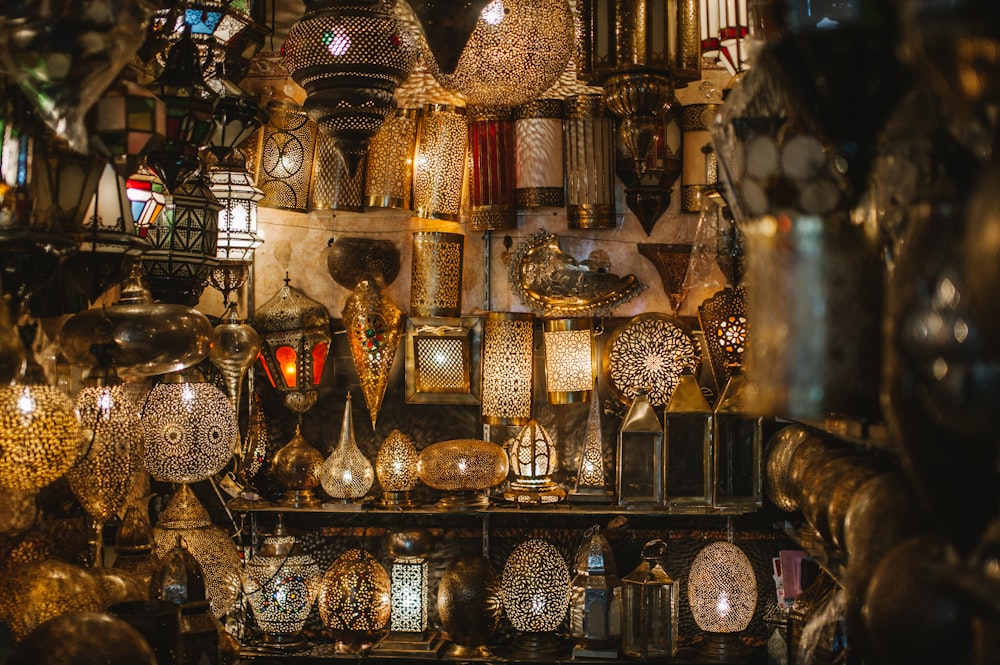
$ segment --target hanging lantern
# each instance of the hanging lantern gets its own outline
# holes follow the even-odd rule
[[[442,627],[452,644],[447,653],[450,657],[461,658],[488,657],[490,653],[485,646],[499,625],[502,613],[499,578],[487,559],[477,555],[461,555],[443,573],[438,583],[437,608]]]
[[[623,578],[622,599],[623,610],[622,621],[622,652],[626,656],[643,660],[675,657],[678,646],[679,596],[678,583],[670,577],[662,563],[668,547],[664,541],[658,539],[646,543],[642,550],[642,562],[631,572]]]
[[[696,624],[705,634],[698,651],[699,657],[707,662],[731,662],[745,658],[748,650],[739,638],[739,633],[746,630],[754,614],[757,600],[757,582],[752,564],[742,549],[732,543],[720,541],[709,544],[696,555],[688,574],[688,601]]]
[[[461,212],[468,142],[466,108],[443,104],[425,104],[423,116],[419,125],[414,169],[413,202],[414,216],[422,218],[457,221]]]
[[[529,539],[517,545],[510,554],[504,566],[501,578],[501,595],[504,612],[518,634],[513,639],[512,653],[521,653],[531,659],[543,659],[547,656],[554,658],[564,652],[565,648],[555,635],[567,612],[570,600],[570,583],[569,570],[562,555],[550,542],[540,539]]]
[[[654,224],[670,206],[673,183],[681,176],[682,137],[679,111],[677,105],[671,105],[668,109],[655,117],[655,128],[651,145],[644,159],[637,161],[624,151],[619,143],[616,162],[616,173],[625,186],[626,204],[636,216],[647,236],[651,234]]]
[[[257,157],[255,161],[255,181],[264,194],[259,204],[270,207],[307,212],[318,135],[316,125],[298,105],[273,101],[268,104],[269,121],[258,134]]]
[[[481,231],[516,228],[517,224],[516,205],[514,197],[515,157],[512,111],[508,108],[493,108],[471,107],[468,114],[469,154],[470,229]]]
[[[211,190],[223,208],[219,211],[216,256],[220,263],[210,274],[209,283],[223,294],[224,307],[228,303],[229,293],[242,287],[246,282],[252,269],[254,251],[264,242],[257,233],[258,202],[263,196],[263,192],[255,186],[245,166],[245,159],[239,150],[235,150],[210,170]]]
[[[487,312],[483,314],[484,328],[482,355],[482,395],[481,416],[484,423],[492,425],[525,425],[531,418],[532,378],[533,370],[533,313]]]
[[[300,635],[318,595],[322,573],[313,559],[287,530],[279,513],[277,526],[271,535],[265,538],[262,545],[247,564],[245,590],[256,622],[264,634],[263,643],[283,649],[298,648],[305,643]]]
[[[372,281],[363,280],[358,283],[343,310],[342,319],[348,332],[348,339],[374,431],[376,422],[388,384],[389,376],[402,333],[402,312],[382,294]]]
[[[713,413],[690,368],[685,368],[664,412],[664,466],[664,498],[667,506],[676,507],[693,505],[706,506],[712,504],[713,433]]]
[[[8,489],[24,491],[38,490],[48,485],[67,472],[76,461],[80,452],[81,430],[73,403],[67,395],[57,388],[44,385],[28,385],[15,383],[0,388],[0,485]]]
[[[616,223],[615,204],[614,160],[615,156],[614,121],[605,110],[601,96],[594,94],[583,94],[567,97],[565,127],[566,199],[569,228],[592,229],[613,229]]]
[[[375,469],[378,480],[382,490],[380,505],[387,508],[410,508],[419,504],[410,496],[418,481],[417,467],[418,453],[411,438],[395,428],[382,443],[378,450]]]
[[[461,313],[461,304],[464,236],[456,233],[425,231],[413,232],[411,256],[412,260],[409,317],[458,317]]]
[[[506,480],[509,469],[508,456],[502,447],[490,442],[474,439],[455,439],[432,444],[421,451],[418,458],[417,469],[421,481],[430,488],[446,492],[436,505],[447,510],[473,510],[487,507],[490,501],[486,491]]]
[[[235,411],[239,413],[243,380],[247,373],[259,357],[261,348],[260,337],[254,328],[238,319],[235,303],[229,305],[227,312],[220,318],[224,321],[213,328],[212,345],[209,355],[209,360],[215,368],[222,375],[228,395]]]
[[[515,477],[504,494],[504,499],[520,504],[540,504],[555,503],[564,499],[567,493],[550,478],[557,468],[557,457],[555,445],[547,431],[533,419],[508,443],[510,459],[510,468]]]
[[[575,560],[575,575],[571,581],[570,602],[570,632],[578,642],[573,655],[580,657],[594,657],[600,654],[613,659],[618,655],[617,647],[621,636],[622,624],[622,582],[617,576],[614,555],[610,544],[597,526],[593,526],[584,533],[584,539],[576,553]]]
[[[234,83],[224,78],[208,79],[206,84],[215,94],[217,98],[214,115],[216,125],[209,141],[207,149],[221,162],[269,121],[268,113],[262,109],[255,99]]]
[[[114,544],[116,557],[114,567],[132,574],[139,578],[146,589],[150,589],[150,584],[157,562],[153,555],[154,539],[152,528],[149,519],[147,500],[133,502],[129,504],[115,534]]]
[[[549,403],[558,404],[571,403],[590,399],[594,380],[593,363],[594,346],[593,331],[593,322],[589,317],[575,319],[548,319],[543,321],[543,340],[544,344],[546,391]]]
[[[366,207],[412,209],[412,187],[418,125],[422,110],[400,108],[386,120],[370,142],[364,187]]]
[[[561,99],[537,99],[518,106],[515,111],[514,134],[516,155],[515,164],[515,192],[516,202],[518,210],[543,207],[561,207],[565,206],[563,146],[563,119],[565,115],[565,102]]]
[[[319,472],[321,485],[326,493],[335,500],[341,500],[345,503],[360,502],[371,488],[374,480],[374,470],[370,462],[359,449],[355,440],[351,408],[352,400],[348,392],[344,413],[340,438],[338,444],[323,464]]]
[[[416,59],[416,49],[410,37],[393,13],[394,0],[366,0],[357,4],[344,0],[312,0],[302,18],[290,28],[283,47],[284,59],[293,79],[307,90],[306,109],[321,128],[333,137],[344,157],[351,175],[356,174],[369,142],[387,116],[396,109],[393,93],[398,85],[409,76]]]
[[[391,581],[389,575],[375,557],[367,550],[355,548],[349,550],[336,559],[323,576],[318,604],[321,619],[335,640],[335,648],[338,653],[358,653],[375,645],[388,634],[391,609]]]
[[[595,378],[593,390],[591,394],[583,448],[577,473],[576,484],[569,494],[569,501],[574,502],[595,502],[599,503],[610,502],[613,496],[607,487],[604,464],[604,452],[600,412],[600,397],[597,390],[597,379]]]
[[[749,412],[746,401],[746,380],[739,366],[731,368],[731,375],[715,407],[713,436],[714,454],[714,484],[713,503],[717,506],[762,506],[762,476],[763,464],[762,439],[763,417]]]
[[[127,68],[104,92],[88,113],[88,121],[90,136],[90,146],[111,162],[120,177],[126,178],[139,168],[139,160],[150,150],[155,148],[164,139],[166,130],[166,106],[154,94],[136,82]]]
[[[616,497],[619,505],[661,504],[663,499],[663,431],[659,419],[650,402],[644,389],[638,388],[634,399],[619,429],[616,460],[617,468]]]
[[[154,224],[166,205],[166,189],[161,179],[145,165],[140,164],[135,172],[126,179],[126,193],[131,206],[131,210],[136,229],[144,237],[146,230]]]

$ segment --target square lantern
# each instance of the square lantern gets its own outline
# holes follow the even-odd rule
[[[481,373],[479,358],[482,334],[482,320],[478,317],[408,317],[406,324],[406,365],[405,376],[406,404],[479,404]]]
[[[683,372],[669,400],[664,413],[664,425],[665,445],[664,463],[665,501],[667,506],[675,507],[690,506],[709,506],[712,502],[712,442],[713,412],[689,366]]]
[[[594,380],[594,348],[593,321],[589,318],[575,318],[573,319],[555,319],[543,321],[543,336],[545,355],[545,368],[546,392],[549,403],[556,404],[573,403],[590,399]]]
[[[714,451],[714,485],[713,502],[715,506],[737,506],[760,507],[762,503],[762,479],[763,463],[762,440],[763,416],[749,412],[746,402],[746,380],[739,365],[731,368],[731,375],[715,407],[713,439]]]
[[[626,506],[637,505],[660,505],[663,500],[663,432],[659,419],[644,390],[636,389],[636,395],[619,429],[617,452],[617,476],[616,495],[618,505]]]

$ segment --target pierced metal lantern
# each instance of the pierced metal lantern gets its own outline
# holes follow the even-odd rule
[[[565,498],[566,492],[551,479],[551,474],[557,470],[557,455],[554,443],[548,432],[532,418],[508,444],[510,460],[510,468],[515,478],[504,493],[504,498],[515,503],[538,504],[555,503]]]
[[[130,79],[127,68],[104,92],[88,113],[90,128],[90,145],[111,162],[119,176],[125,178],[135,172],[143,155],[163,140],[166,130],[166,108],[163,102],[147,89]]]
[[[473,657],[487,657],[489,653],[485,646],[499,625],[502,613],[499,578],[487,559],[477,555],[464,555],[458,557],[443,573],[438,584],[437,607],[442,627],[452,644],[447,655],[460,658]]]
[[[469,112],[469,163],[470,229],[480,231],[517,228],[516,206],[514,196],[515,180],[515,156],[512,111],[508,108],[494,108],[470,107]]]
[[[481,365],[479,360],[482,332],[481,317],[422,317],[408,316],[406,323],[406,368],[405,377],[406,403],[421,403],[478,404],[481,385]]]
[[[365,186],[367,156],[362,156],[360,166],[353,173],[349,171],[347,163],[341,154],[334,138],[321,131],[317,138],[316,156],[313,165],[313,173],[310,194],[310,210],[335,210],[355,212],[364,212]]]
[[[348,342],[359,378],[372,425],[374,430],[388,384],[390,372],[403,331],[403,313],[381,291],[375,283],[366,279],[359,282],[345,304],[342,314],[342,319],[348,334]]]
[[[599,651],[608,651],[608,656],[615,659],[622,628],[622,583],[617,574],[613,551],[607,539],[601,532],[599,527],[595,526],[587,530],[575,557],[575,575],[571,581],[570,610],[570,631],[583,655]]]
[[[565,115],[565,102],[561,99],[535,99],[515,108],[514,134],[515,144],[515,193],[517,208],[522,209],[545,207],[563,207],[565,203],[563,147],[563,119]]]
[[[322,572],[311,556],[305,552],[295,538],[286,530],[280,515],[273,534],[265,538],[262,545],[246,565],[246,579],[244,586],[255,620],[262,631],[264,644],[287,648],[301,646],[304,641],[300,634],[319,593]]]
[[[239,434],[234,407],[228,396],[213,384],[205,381],[197,369],[189,369],[165,375],[152,389],[144,401],[141,415],[145,446],[144,461],[147,469],[156,480],[175,483],[192,483],[207,479],[222,470],[239,448]]]
[[[260,202],[263,206],[307,212],[318,134],[317,124],[310,119],[302,108],[294,104],[272,101],[268,105],[269,120],[258,134],[257,157],[255,161],[255,181],[264,194]]]
[[[415,231],[412,236],[410,306],[409,317],[458,317],[461,313],[461,304],[464,236],[456,233],[425,231]]]
[[[663,429],[644,389],[637,389],[635,397],[619,429],[617,449],[617,472],[616,497],[619,505],[661,504],[663,499]]]
[[[713,436],[714,456],[714,478],[713,503],[717,506],[761,506],[763,494],[763,444],[762,439],[763,417],[749,412],[746,402],[746,380],[739,366],[732,368],[730,378],[715,407]]]
[[[642,561],[637,568],[622,578],[623,595],[622,651],[625,656],[647,660],[661,658],[670,658],[676,655],[678,644],[679,591],[677,582],[667,573],[662,562],[667,550],[667,544],[660,539],[647,542],[642,551]]]
[[[293,79],[307,91],[306,108],[312,118],[335,139],[352,175],[356,173],[370,141],[387,116],[396,109],[393,93],[398,85],[410,75],[418,53],[411,37],[393,13],[395,0],[314,0],[309,3],[305,14],[289,31],[283,46],[284,59]]]
[[[504,612],[515,630],[519,631],[512,649],[515,653],[530,654],[530,658],[539,659],[562,652],[563,648],[555,636],[555,632],[563,621],[570,604],[570,583],[569,570],[563,557],[556,547],[547,541],[539,539],[529,539],[517,545],[510,554],[504,566],[501,578],[501,596]]]
[[[614,120],[605,109],[601,96],[594,94],[583,94],[566,97],[566,118],[564,122],[566,178],[566,201],[570,228],[593,229],[613,229],[616,223],[615,206],[615,178],[614,165],[615,153]]]
[[[411,438],[395,428],[384,440],[378,450],[375,469],[378,480],[382,490],[380,505],[389,508],[406,508],[418,505],[412,498],[412,492],[418,481],[417,465],[418,461],[418,453]]]
[[[581,502],[589,501],[600,502],[610,502],[613,497],[607,486],[604,464],[604,451],[602,431],[600,398],[597,388],[597,379],[591,395],[583,447],[577,473],[576,483],[569,495],[569,500]]]
[[[664,498],[666,505],[677,507],[689,505],[712,505],[713,433],[713,412],[689,367],[682,374],[664,412],[664,435],[665,439],[664,456]]]
[[[421,113],[420,109],[399,108],[385,120],[382,126],[370,141],[364,187],[366,207],[412,209],[412,192],[417,133]]]
[[[425,104],[418,132],[414,167],[413,202],[414,216],[422,218],[458,221],[461,212],[468,142],[466,108],[444,104]]]
[[[14,384],[0,388],[0,485],[8,489],[23,491],[39,490],[63,475],[76,461],[80,451],[81,429],[72,400],[58,388],[42,385]]]
[[[747,286],[740,285],[735,288],[726,287],[701,303],[698,308],[698,316],[701,329],[705,332],[706,344],[713,374],[717,386],[725,387],[731,375],[731,367],[742,366],[749,338],[749,329],[747,313]]]
[[[336,559],[323,576],[318,604],[321,619],[335,641],[335,648],[338,653],[356,653],[374,646],[388,634],[391,609],[391,580],[384,568],[370,552],[364,549],[355,548],[349,550]]]
[[[352,413],[352,400],[349,392],[345,405],[340,437],[337,445],[321,466],[319,473],[320,481],[324,490],[331,498],[345,502],[357,502],[362,500],[372,486],[375,475],[372,465],[358,447],[355,440]]]
[[[533,374],[533,314],[512,312],[484,312],[483,319],[482,377],[482,395],[481,414],[483,423],[493,425],[525,425],[531,417],[532,378]]]
[[[555,404],[571,403],[590,399],[594,381],[594,349],[593,320],[589,318],[577,318],[573,319],[548,319],[543,321],[543,340],[544,344],[546,392],[549,402]]]
[[[747,629],[756,608],[757,596],[757,582],[752,564],[741,548],[731,542],[719,541],[708,545],[696,555],[688,574],[688,600],[694,620],[700,629],[705,632],[704,639],[699,649],[699,656],[707,662],[734,662],[746,657],[747,649],[739,638],[739,633]]]
[[[443,508],[454,510],[478,509],[489,505],[489,498],[484,492],[506,480],[509,469],[508,456],[502,447],[490,442],[474,439],[456,439],[430,444],[419,453],[417,469],[421,481],[430,488],[447,493],[437,504]]]
[[[386,548],[393,561],[390,570],[391,588],[390,596],[391,611],[390,628],[393,633],[405,633],[423,635],[428,627],[428,608],[429,566],[427,558],[431,550],[432,544],[430,533],[424,529],[393,530],[386,537]]]

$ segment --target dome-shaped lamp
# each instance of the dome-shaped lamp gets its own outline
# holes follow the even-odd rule
[[[418,461],[418,453],[411,438],[395,428],[384,440],[377,453],[375,471],[382,490],[380,505],[387,508],[410,508],[419,504],[412,498],[412,492],[418,481],[417,465]]]
[[[515,477],[510,486],[504,493],[504,498],[515,503],[536,504],[556,503],[565,498],[566,492],[551,479],[551,475],[557,468],[557,458],[555,444],[545,429],[533,419],[508,443],[510,462],[510,468]]]
[[[570,583],[569,570],[563,557],[553,544],[541,539],[529,539],[516,546],[505,563],[501,579],[501,596],[505,614],[518,634],[513,638],[510,646],[512,653],[533,660],[555,658],[565,652],[565,646],[555,634],[566,615],[570,600]]]
[[[598,526],[593,526],[585,532],[584,539],[575,556],[575,574],[571,583],[570,612],[570,632],[577,641],[575,654],[584,657],[604,656],[613,659],[618,655],[617,646],[621,636],[622,620],[622,583],[616,573],[615,559],[610,544]]]
[[[417,471],[421,481],[429,487],[446,493],[439,501],[437,505],[448,510],[472,510],[488,507],[489,499],[485,491],[501,483],[506,479],[509,469],[508,457],[502,447],[490,442],[473,439],[456,439],[430,444],[418,456]]]
[[[463,555],[458,558],[444,571],[438,585],[437,600],[438,613],[442,627],[452,644],[448,651],[449,656],[457,658],[488,657],[489,653],[485,646],[499,625],[502,613],[499,578],[487,559],[477,555]]]
[[[334,561],[323,577],[318,602],[321,619],[335,640],[335,648],[338,653],[357,653],[370,648],[383,639],[389,633],[391,582],[389,575],[375,557],[367,550],[355,548],[347,551]]]
[[[347,503],[361,502],[373,484],[375,475],[371,463],[359,449],[355,440],[351,407],[353,403],[348,392],[339,442],[320,468],[320,481],[324,491],[333,499]]]
[[[735,662],[745,660],[746,648],[738,634],[747,628],[755,611],[757,599],[757,583],[752,564],[741,548],[723,540],[708,545],[697,554],[691,565],[688,578],[688,599],[695,622],[705,634],[699,650],[699,658],[706,662]]]

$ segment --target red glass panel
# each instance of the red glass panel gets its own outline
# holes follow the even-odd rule
[[[288,346],[282,346],[277,348],[274,354],[280,368],[285,384],[289,388],[295,388],[297,385],[297,355],[294,349]]]
[[[312,351],[313,363],[313,384],[317,386],[320,382],[328,353],[328,344],[325,342],[320,342],[315,345]]]

